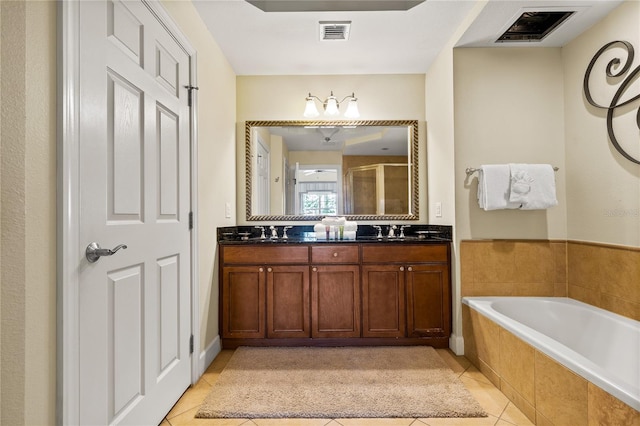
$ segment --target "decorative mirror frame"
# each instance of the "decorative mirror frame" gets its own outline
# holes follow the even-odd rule
[[[316,126],[329,125],[344,126],[408,126],[412,127],[410,150],[409,177],[411,188],[411,213],[404,215],[343,215],[349,220],[358,220],[362,221],[371,220],[393,220],[403,221],[419,219],[419,172],[418,143],[419,139],[418,120],[387,120],[323,121],[245,121],[245,180],[246,202],[246,221],[319,221],[325,216],[291,215],[251,215],[252,197],[252,158],[253,154],[252,131],[253,127]]]

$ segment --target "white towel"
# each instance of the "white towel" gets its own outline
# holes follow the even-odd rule
[[[510,169],[508,164],[502,165],[484,165],[480,166],[477,197],[478,197],[479,206],[486,211],[501,209],[516,209],[520,207],[520,203],[511,203],[509,199],[510,191]]]
[[[547,164],[509,164],[511,186],[510,188],[509,201],[513,203],[519,203],[521,209],[525,210],[546,209],[557,205],[555,181],[555,174],[552,166]]]
[[[343,230],[344,232],[349,231],[357,231],[357,222],[353,221],[345,221],[344,225],[325,225],[321,223],[314,225],[314,232],[326,232],[326,226],[330,226],[330,231],[335,231],[335,229],[339,229],[339,226],[343,226]]]
[[[328,217],[323,218],[321,222],[324,225],[335,226],[344,225],[346,221],[346,218],[344,217],[326,216]]]
[[[344,225],[344,231],[357,231],[357,222],[355,221],[346,221]]]

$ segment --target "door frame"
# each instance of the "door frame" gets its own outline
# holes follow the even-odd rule
[[[57,158],[57,281],[56,396],[56,424],[79,424],[80,401],[79,346],[79,275],[76,262],[84,256],[79,239],[79,186],[80,182],[79,169],[79,89],[79,79],[80,1],[59,1],[57,16]],[[200,376],[199,365],[200,341],[198,254],[198,215],[194,214],[190,245],[191,253],[191,319],[191,332],[194,341],[191,357],[191,384],[195,383]],[[155,16],[190,58],[190,84],[197,87],[197,52],[158,0],[141,0]],[[193,91],[190,113],[190,180],[191,212],[197,212],[197,116],[197,91]]]

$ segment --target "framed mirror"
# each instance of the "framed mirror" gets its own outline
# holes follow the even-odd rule
[[[418,120],[398,120],[394,121],[249,121],[245,122],[246,221],[317,221],[326,216],[344,216],[351,220],[418,220],[419,197],[418,176]]]

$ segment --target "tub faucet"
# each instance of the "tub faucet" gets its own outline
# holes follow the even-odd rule
[[[260,238],[262,239],[266,239],[265,233],[265,229],[264,226],[255,226],[253,227],[261,230],[261,234]]]
[[[388,238],[394,238],[395,236],[395,231],[397,228],[397,226],[395,225],[389,225],[388,232]]]
[[[277,229],[274,225],[270,226],[271,234],[271,239],[278,239]]]

